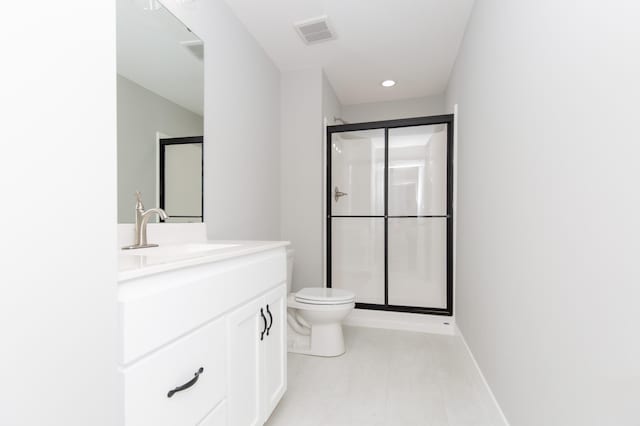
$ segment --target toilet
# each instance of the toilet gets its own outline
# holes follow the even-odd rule
[[[291,292],[294,253],[293,249],[287,249],[288,331],[288,352],[329,357],[342,355],[345,351],[342,327],[342,320],[355,308],[355,294],[347,290],[318,287],[304,288],[295,293]]]

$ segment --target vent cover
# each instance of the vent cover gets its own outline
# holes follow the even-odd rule
[[[315,18],[297,22],[294,25],[298,33],[306,44],[313,44],[325,41],[332,40],[336,38],[335,34],[329,24],[327,16],[323,16]]]

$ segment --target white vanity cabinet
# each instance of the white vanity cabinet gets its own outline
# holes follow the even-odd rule
[[[264,245],[263,249],[226,251],[227,256],[216,255],[185,261],[157,263],[148,258],[134,273],[121,273],[119,288],[119,302],[121,341],[120,369],[124,391],[124,426],[260,426],[265,422],[286,390],[286,257],[283,243]],[[145,265],[150,265],[151,274],[143,274]],[[158,263],[166,266],[167,270],[158,272]]]
[[[266,294],[249,302],[229,315],[227,320],[229,349],[229,384],[228,407],[229,425],[254,426],[261,425],[266,421],[286,390],[286,285],[282,285]]]

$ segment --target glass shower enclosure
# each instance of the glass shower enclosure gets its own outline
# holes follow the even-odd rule
[[[332,126],[327,127],[327,287],[348,289],[356,293],[356,308],[444,315],[453,315],[453,115],[438,116]]]

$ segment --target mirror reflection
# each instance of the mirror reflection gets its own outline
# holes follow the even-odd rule
[[[135,223],[135,191],[141,191],[146,208],[159,207],[164,209],[172,222],[202,222],[202,175],[204,66],[203,62],[204,50],[203,42],[188,28],[158,2],[152,2],[155,7],[148,7],[148,2],[117,0],[117,109],[118,131],[118,223]]]

